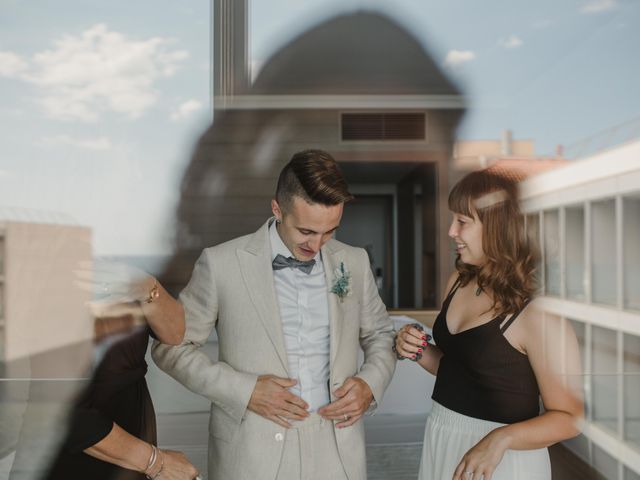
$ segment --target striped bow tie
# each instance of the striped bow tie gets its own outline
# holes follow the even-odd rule
[[[308,261],[301,261],[296,259],[292,257],[285,257],[282,255],[278,254],[272,262],[272,266],[273,270],[278,270],[286,268],[296,268],[307,274],[310,274],[315,264],[315,258]]]

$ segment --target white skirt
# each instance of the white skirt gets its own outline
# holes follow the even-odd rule
[[[427,420],[419,476],[419,480],[451,480],[455,470],[465,453],[492,430],[505,424],[487,421],[466,416],[455,412],[435,402]],[[551,469],[547,448],[533,450],[507,450],[502,460],[493,473],[492,480],[551,480]]]

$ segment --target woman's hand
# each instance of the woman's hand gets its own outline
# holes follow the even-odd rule
[[[481,440],[463,456],[454,473],[452,480],[491,480],[493,473],[502,459],[507,448],[507,441],[501,433],[499,428],[491,432]]]
[[[155,468],[152,474],[148,475],[154,478],[153,474],[158,475],[158,480],[193,480],[197,478],[199,474],[198,470],[190,462],[184,454],[180,452],[169,450],[159,450],[159,457],[158,461],[162,463],[162,470],[158,472]]]
[[[421,357],[427,345],[428,336],[425,332],[418,329],[411,325],[405,325],[397,332],[395,343],[395,349],[398,355],[412,360],[416,360]]]

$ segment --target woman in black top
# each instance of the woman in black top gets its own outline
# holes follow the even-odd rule
[[[66,438],[45,479],[56,480],[88,479],[95,480],[143,480],[150,478],[161,480],[192,480],[198,476],[197,470],[182,453],[156,448],[156,421],[152,402],[145,379],[147,368],[145,357],[150,335],[164,343],[178,344],[182,341],[185,328],[181,305],[151,277],[146,277],[132,294],[139,302],[114,305],[120,312],[124,308],[125,314],[105,318],[101,328],[96,329],[99,345],[105,352],[90,381],[71,410]],[[131,327],[134,314],[144,316],[147,324]]]
[[[398,332],[395,347],[399,356],[412,359],[429,372],[437,376],[433,396],[434,404],[427,423],[419,478],[426,480],[486,480],[551,479],[547,446],[577,435],[579,420],[583,413],[583,402],[574,384],[579,384],[580,365],[576,339],[569,322],[539,310],[531,300],[535,290],[535,260],[524,230],[524,218],[519,208],[517,186],[506,178],[484,171],[468,174],[453,189],[449,197],[449,208],[454,213],[449,235],[456,243],[456,271],[449,280],[442,309],[434,324],[433,333],[437,346],[428,345],[424,333],[409,325]],[[544,406],[543,414],[539,410],[540,397]]]

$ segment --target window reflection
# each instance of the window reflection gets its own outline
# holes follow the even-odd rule
[[[560,242],[559,219],[559,214],[558,210],[550,210],[544,212],[543,216],[544,222],[544,260],[545,282],[545,293],[549,295],[560,295]]]
[[[640,311],[640,248],[637,247],[640,245],[640,194],[623,198],[623,210],[624,214],[623,229],[624,260],[623,264],[624,268],[624,300],[625,308]]]
[[[585,301],[585,247],[584,206],[574,206],[565,208],[565,227],[566,291],[567,298],[581,301]]]
[[[615,199],[592,202],[591,210],[592,214],[592,223],[591,228],[592,250],[591,260],[592,264],[592,302],[615,305],[617,300],[616,291],[617,280],[616,273],[617,244],[616,239],[616,220]]]
[[[640,336],[625,334],[623,339],[624,345],[624,374],[623,378],[624,400],[624,431],[626,440],[640,447],[640,400],[640,359]]]
[[[592,404],[593,420],[613,432],[618,432],[618,382],[617,359],[617,335],[615,331],[600,327],[592,326],[592,343],[593,347],[592,358]]]

